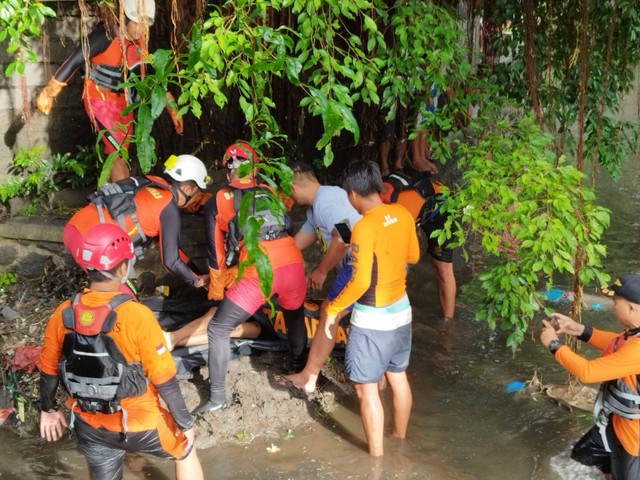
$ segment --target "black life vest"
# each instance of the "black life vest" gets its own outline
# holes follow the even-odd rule
[[[265,187],[260,186],[243,189],[229,185],[225,186],[234,193],[234,207],[235,214],[228,223],[228,230],[225,241],[226,251],[225,263],[228,267],[238,264],[239,254],[242,244],[243,236],[242,227],[239,223],[239,214],[243,197],[247,194],[251,195],[249,209],[250,213],[261,222],[258,237],[258,241],[268,241],[282,238],[292,233],[293,224],[290,218],[285,212],[284,205],[280,204],[280,211],[274,211],[269,207],[272,206],[273,194]]]
[[[122,68],[120,67],[108,65],[98,64],[91,62],[89,66],[88,76],[94,83],[100,87],[113,92],[117,92],[122,90],[119,86],[123,80],[123,75]]]
[[[127,231],[125,224],[125,218],[130,217],[136,228],[137,234],[131,239],[135,249],[135,253],[138,258],[142,258],[142,251],[154,240],[147,238],[138,221],[136,213],[135,196],[141,189],[150,186],[162,189],[170,189],[168,185],[160,183],[148,177],[145,176],[141,177],[129,177],[113,183],[107,182],[96,191],[87,197],[90,202],[96,206],[100,223],[105,223],[103,208],[107,210],[112,219],[116,221],[123,230]]]
[[[433,179],[432,181],[430,172],[418,172],[411,176],[400,173],[393,173],[383,178],[383,193],[380,195],[384,203],[397,203],[399,194],[403,191],[412,190],[417,192],[424,201],[416,220],[416,225],[419,226],[426,223],[432,219],[440,212],[440,208],[447,198],[442,194],[443,184]]]
[[[640,374],[636,378],[636,387],[633,388],[620,379],[612,380],[602,383],[599,390],[594,407],[594,414],[597,418],[602,412],[607,416],[613,413],[627,419],[640,419]],[[601,355],[605,356],[616,351],[630,339],[640,336],[640,329],[632,329],[617,337],[604,348]]]
[[[77,293],[69,305],[62,313],[64,327],[73,331],[65,334],[62,350],[63,354],[58,367],[58,371],[65,389],[83,412],[111,414],[121,410],[120,401],[124,398],[136,397],[146,393],[147,381],[139,362],[128,363],[112,338],[106,334],[113,329],[118,315],[113,309],[134,298],[127,294],[119,294],[114,296],[109,303],[98,307],[90,307],[83,305],[80,301],[82,293]]]

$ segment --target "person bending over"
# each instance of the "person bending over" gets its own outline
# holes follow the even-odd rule
[[[288,223],[284,205],[275,214],[267,205],[268,189],[257,181],[258,156],[251,146],[245,142],[237,142],[227,149],[221,163],[227,171],[228,184],[217,192],[216,196],[208,200],[204,209],[210,277],[209,296],[210,300],[222,300],[208,327],[209,353],[208,361],[210,385],[209,399],[195,410],[193,414],[200,414],[226,407],[226,395],[225,382],[230,353],[229,342],[230,333],[234,328],[247,320],[271,297],[277,295],[278,301],[283,310],[293,369],[302,368],[306,355],[307,339],[303,307],[306,285],[302,255],[289,232]],[[260,218],[260,229],[258,233],[258,245],[268,259],[273,274],[270,294],[266,298],[261,289],[255,267],[246,267],[239,279],[237,264],[248,259],[238,213],[244,195],[249,195],[253,213]]]
[[[190,286],[203,287],[208,284],[208,275],[199,275],[188,266],[188,259],[180,248],[180,240],[182,224],[181,210],[186,209],[191,205],[198,193],[205,189],[210,181],[205,165],[197,158],[191,155],[170,156],[164,166],[168,181],[163,178],[149,175],[142,177],[131,177],[112,184],[107,184],[91,196],[92,202],[75,213],[64,227],[63,240],[66,246],[70,238],[76,238],[95,225],[102,223],[120,224],[131,237],[137,255],[142,255],[143,251],[157,240],[162,262],[167,270]],[[133,200],[130,210],[119,214],[123,198],[128,201]],[[131,195],[119,193],[130,187],[134,188]]]
[[[599,468],[604,474],[611,474],[612,480],[630,480],[640,478],[640,393],[638,380],[640,373],[640,274],[626,274],[619,277],[612,285],[603,288],[603,293],[614,298],[614,316],[625,329],[622,333],[605,331],[583,325],[564,315],[557,313],[552,314],[550,320],[544,320],[540,339],[542,344],[550,350],[557,362],[584,383],[602,382],[594,406],[594,416],[596,423],[573,447],[571,458],[583,464]],[[601,351],[601,356],[592,360],[586,359],[562,343],[559,338],[560,333],[576,337]]]
[[[362,217],[349,202],[346,192],[341,187],[321,185],[311,167],[303,163],[295,163],[291,165],[293,173],[291,184],[292,198],[297,205],[307,206],[306,221],[294,237],[297,246],[303,251],[318,242],[324,254],[319,264],[310,273],[306,284],[310,289],[321,290],[330,271],[335,268],[339,274],[329,289],[327,296],[321,305],[319,323],[312,341],[307,361],[302,371],[284,377],[296,387],[309,393],[315,390],[318,377],[325,362],[335,345],[335,337],[338,326],[338,321],[332,327],[332,338],[327,337],[323,331],[326,318],[326,305],[340,293],[351,276],[350,246],[339,237],[335,225],[339,223],[346,223],[348,227],[352,227]],[[340,317],[347,313],[347,309],[340,313]]]

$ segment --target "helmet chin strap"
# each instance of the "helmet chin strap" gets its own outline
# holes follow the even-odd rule
[[[119,277],[107,271],[100,272],[105,276],[122,284],[126,283],[130,276],[132,275],[136,257],[134,256],[131,260],[127,261],[127,269],[123,277]]]
[[[190,194],[188,194],[181,188],[180,184],[176,182],[172,182],[172,185],[176,192],[179,192],[185,198],[185,202],[183,206],[186,206],[190,201],[192,199],[194,195]]]

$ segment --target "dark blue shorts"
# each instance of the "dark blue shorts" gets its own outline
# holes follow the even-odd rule
[[[411,349],[412,333],[411,322],[394,330],[385,331],[362,328],[354,325],[350,326],[345,356],[345,374],[348,379],[357,383],[377,383],[385,372],[402,373],[408,368]]]
[[[330,301],[334,300],[342,291],[351,278],[352,272],[352,268],[351,264],[348,264],[344,267],[343,267],[332,284],[328,292],[326,298]],[[348,311],[352,311],[354,305],[350,305],[347,309]]]

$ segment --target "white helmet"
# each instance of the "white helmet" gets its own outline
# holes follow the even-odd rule
[[[147,17],[147,23],[150,27],[154,22],[156,8],[154,0],[122,0],[122,6],[126,17],[130,20],[139,23],[143,23],[143,17]]]
[[[206,167],[203,162],[193,155],[184,154],[179,156],[171,155],[164,164],[165,168],[164,172],[173,179],[179,182],[185,182],[190,180],[195,181],[200,189],[205,189],[211,180],[207,173]]]

